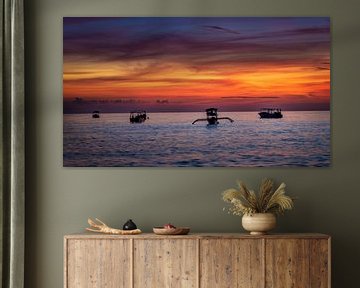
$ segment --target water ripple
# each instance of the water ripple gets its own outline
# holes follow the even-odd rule
[[[234,123],[222,122],[217,126],[209,127],[203,121],[191,126],[192,121],[197,118],[203,117],[203,113],[154,113],[149,115],[150,119],[142,124],[129,124],[128,114],[102,114],[100,119],[93,119],[89,114],[64,114],[64,144],[63,148],[64,166],[71,167],[85,167],[89,166],[112,167],[123,167],[140,166],[144,167],[165,166],[196,167],[206,166],[265,167],[285,166],[306,167],[326,167],[330,165],[330,115],[329,111],[315,112],[284,112],[284,119],[259,119],[256,112],[229,112],[220,114],[235,119]]]

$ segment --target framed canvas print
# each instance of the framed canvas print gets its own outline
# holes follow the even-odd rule
[[[326,167],[330,165],[330,142],[331,138],[330,115],[330,19],[325,17],[89,17],[64,17],[63,25],[63,165],[67,167],[160,167],[164,166],[185,167],[217,166],[222,167]]]

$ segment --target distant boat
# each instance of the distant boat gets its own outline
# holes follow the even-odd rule
[[[218,117],[218,109],[216,108],[209,108],[207,109],[206,110],[206,114],[207,118],[204,118],[198,119],[192,122],[192,124],[194,124],[199,121],[207,121],[208,123],[208,125],[215,125],[219,124],[219,121],[217,120],[229,120],[230,122],[234,122],[231,118],[227,117]]]
[[[98,110],[94,111],[93,110],[92,118],[100,118],[100,111],[96,111]]]
[[[147,117],[146,111],[132,111],[134,112],[130,112],[130,119],[129,117],[130,123],[142,123],[146,121],[146,119],[149,119],[149,117]]]
[[[262,118],[266,118],[264,119],[273,118],[277,118],[275,119],[283,118],[283,116],[280,108],[262,108],[260,112],[258,113],[261,119]]]

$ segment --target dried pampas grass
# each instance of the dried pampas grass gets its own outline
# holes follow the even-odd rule
[[[257,213],[266,213],[283,214],[287,210],[293,209],[294,205],[294,199],[287,195],[285,195],[285,190],[286,186],[285,183],[281,183],[279,187],[275,191],[273,188],[275,183],[270,179],[264,179],[261,183],[258,194],[254,190],[249,190],[243,181],[237,181],[237,189],[234,188],[228,189],[222,193],[222,199],[226,202],[230,204],[229,213],[240,216],[243,215],[249,215]]]

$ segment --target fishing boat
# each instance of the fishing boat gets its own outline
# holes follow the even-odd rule
[[[146,121],[146,119],[149,119],[149,117],[147,117],[146,111],[132,111],[134,112],[130,112],[130,123],[142,123]]]
[[[202,121],[207,121],[208,123],[208,125],[215,125],[219,124],[219,121],[217,120],[229,120],[230,122],[234,122],[231,118],[227,117],[218,117],[218,109],[216,108],[210,108],[206,109],[206,116],[208,117],[204,118],[197,119],[191,123],[194,124],[197,122]]]
[[[283,116],[280,108],[262,108],[260,112],[258,113],[261,119],[262,118],[268,119],[270,118],[274,118],[276,119],[283,118]]]
[[[95,110],[94,112],[93,110],[92,118],[100,118],[100,111]]]

